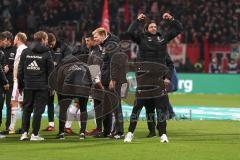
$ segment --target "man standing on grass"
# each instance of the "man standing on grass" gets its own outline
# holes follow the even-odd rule
[[[15,132],[15,127],[17,119],[18,106],[19,104],[21,108],[22,107],[23,97],[22,93],[19,92],[18,87],[18,82],[17,77],[18,67],[20,59],[20,57],[23,51],[24,50],[28,47],[25,45],[27,41],[27,37],[25,33],[20,32],[15,36],[14,43],[14,44],[17,48],[16,55],[14,60],[13,75],[13,88],[11,100],[11,123],[9,127],[9,134],[14,134]]]
[[[4,31],[3,33],[6,37],[7,38],[6,45],[3,51],[6,58],[6,64],[4,67],[4,71],[6,75],[6,77],[9,82],[9,90],[4,92],[4,99],[6,102],[6,124],[5,122],[6,130],[2,132],[5,134],[8,134],[8,130],[11,122],[11,99],[13,87],[13,69],[15,56],[16,52],[16,48],[13,44],[14,37],[13,37],[12,33],[8,31]]]
[[[109,113],[103,113],[106,114],[103,119],[104,127],[104,136],[109,136],[112,138],[119,139],[124,138],[123,116],[121,102],[121,88],[122,84],[126,82],[125,57],[121,53],[120,51],[119,38],[112,34],[108,32],[103,28],[97,28],[97,29],[93,31],[93,35],[95,43],[100,46],[102,60],[103,62],[101,69],[101,82],[105,91],[108,92],[112,92],[116,97],[118,101],[118,102],[117,106],[112,106],[111,101],[112,101],[109,97],[105,96],[104,101],[104,108],[109,110],[110,112],[111,108],[113,110]],[[113,124],[112,118],[114,117],[115,118],[115,122]],[[120,62],[123,61],[123,63]]]
[[[57,39],[57,37],[52,33],[48,33],[48,47],[49,47],[51,51],[51,55],[53,59],[54,65],[56,68],[60,62],[66,57],[70,55],[71,55],[71,51],[70,46],[69,46],[65,43]],[[47,127],[43,130],[46,131],[53,131],[55,130],[54,119],[54,92],[50,92],[52,93],[49,93],[49,97],[47,106],[48,108],[48,119],[49,123]],[[60,102],[59,98],[61,99],[62,96],[58,94],[58,99]]]
[[[3,53],[0,49],[0,94],[1,98],[0,96],[1,100],[0,98],[1,106],[1,111],[2,111],[3,101],[4,103],[3,96],[4,91],[7,91],[9,88],[9,83],[6,77],[3,69],[4,63],[4,58],[5,58]],[[4,46],[5,44],[4,40],[5,42],[6,40],[6,36],[1,33],[0,34],[0,46]],[[3,138],[5,138],[5,136],[0,134],[0,139]],[[2,117],[0,117],[1,118],[0,121],[0,125],[1,127]],[[2,112],[1,115],[0,116],[1,116],[2,116]]]
[[[167,121],[166,123],[168,108],[170,105],[168,94],[164,93],[171,83],[171,79],[173,68],[174,67],[170,67],[168,72],[163,77],[159,74],[154,74],[154,72],[160,71],[160,69],[155,71],[153,67],[148,69],[148,73],[143,66],[139,67],[136,75],[137,81],[136,97],[132,113],[129,127],[128,132],[123,142],[132,142],[138,119],[141,109],[143,105],[152,113],[156,109],[158,125],[157,126],[159,133],[160,138],[160,142],[165,143],[169,142],[167,135]],[[166,62],[167,55],[166,48],[167,43],[177,36],[183,29],[181,24],[179,21],[175,20],[173,16],[168,13],[164,13],[162,16],[163,20],[168,23],[171,29],[165,33],[159,33],[157,29],[158,29],[157,22],[153,20],[146,21],[146,15],[142,14],[138,15],[137,20],[132,23],[128,29],[128,33],[133,41],[139,45],[139,53],[137,59],[137,61],[143,64],[156,64],[163,66],[167,65]],[[144,30],[140,32],[136,32],[143,21],[145,23]],[[155,126],[153,126],[151,130],[154,130],[153,133],[155,132]]]
[[[1,93],[3,90],[8,91],[9,89],[9,84],[4,72],[2,68],[1,62],[0,64],[0,81],[1,79],[0,84],[1,85],[0,87]],[[0,139],[5,138],[5,136],[1,134],[0,135]]]
[[[30,126],[31,113],[33,112],[33,119],[32,126],[33,130],[30,141],[41,141],[45,139],[39,136],[39,131],[41,123],[42,113],[44,112],[48,99],[49,93],[48,80],[49,74],[53,71],[54,67],[53,61],[51,56],[51,52],[47,46],[48,42],[48,37],[47,32],[39,31],[34,34],[34,40],[28,49],[24,50],[21,57],[19,64],[18,73],[18,87],[19,91],[24,91],[23,111],[22,130],[23,133],[20,140],[28,140],[28,134]]]

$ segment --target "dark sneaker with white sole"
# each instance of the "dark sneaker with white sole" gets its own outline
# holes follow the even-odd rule
[[[85,134],[84,133],[80,133],[79,138],[80,136],[80,140],[84,140],[85,138]]]
[[[59,133],[57,137],[57,139],[62,140],[66,139],[65,138],[65,137],[64,133]]]

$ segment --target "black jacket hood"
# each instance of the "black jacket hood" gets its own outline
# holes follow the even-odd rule
[[[110,33],[108,33],[108,36],[101,45],[103,45],[107,42],[111,41],[119,43],[120,41],[120,39],[116,36]]]
[[[41,54],[47,52],[51,50],[46,46],[42,45],[40,42],[34,41],[30,46],[29,48],[35,53]]]

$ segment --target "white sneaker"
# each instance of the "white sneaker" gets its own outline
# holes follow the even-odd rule
[[[0,134],[0,139],[2,139],[6,137],[5,135]]]
[[[80,140],[84,140],[85,139],[85,135],[86,134],[82,133],[80,135]]]
[[[9,132],[9,134],[15,134],[16,133],[15,129],[10,129]]]
[[[30,140],[31,141],[43,141],[44,139],[45,138],[38,136],[40,135],[34,136],[36,135],[32,134]]]
[[[131,132],[128,132],[126,136],[125,137],[124,142],[126,143],[130,143],[132,140],[134,136],[135,135]]]
[[[164,143],[168,143],[169,142],[168,138],[166,134],[163,134],[160,138],[160,142]]]
[[[21,135],[20,139],[21,141],[26,140],[28,140],[28,136],[27,132],[25,132]]]

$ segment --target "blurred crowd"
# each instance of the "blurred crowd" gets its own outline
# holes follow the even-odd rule
[[[128,0],[128,7],[126,7],[126,0],[109,0],[109,11],[111,26],[111,32],[118,35],[122,32],[126,30],[129,25],[136,17],[137,13],[144,12],[151,18],[157,19],[161,24],[161,16],[163,12],[168,11],[170,12],[184,24],[185,31],[183,34],[182,41],[188,43],[190,42],[195,43],[201,42],[203,38],[208,37],[210,43],[232,43],[238,41],[240,38],[240,32],[238,32],[240,7],[238,0],[214,0],[210,1],[206,0],[197,0],[199,1],[190,0]],[[19,31],[23,31],[28,33],[32,33],[40,29],[45,29],[52,30],[64,38],[69,42],[79,41],[83,34],[88,31],[99,26],[101,22],[103,0],[90,0],[86,1],[82,0],[12,0],[2,0],[0,3],[0,26],[1,30],[9,30],[14,32]],[[127,15],[126,14],[125,8],[128,8]],[[130,18],[126,20],[126,15]]]
[[[163,24],[162,17],[162,12],[171,12],[175,18],[180,20],[184,26],[184,31],[179,39],[183,43],[201,44],[205,38],[208,38],[208,42],[211,44],[229,44],[237,42],[240,40],[240,34],[239,30],[240,22],[240,0],[184,0],[108,0],[109,5],[110,27],[111,32],[119,36],[126,31],[132,21],[136,19],[136,16],[140,13],[145,13],[151,19],[156,19],[159,23],[160,29],[165,29]],[[22,31],[30,35],[38,30],[44,30],[55,33],[58,37],[71,45],[75,45],[77,43],[81,43],[82,37],[87,33],[100,26],[101,22],[103,5],[103,0],[37,0],[2,0],[0,3],[0,30],[8,30],[14,32]],[[180,72],[201,72],[203,64],[201,59],[196,64],[193,64],[187,59],[185,64],[175,64]],[[221,58],[218,62],[221,67],[222,63]],[[228,59],[228,63],[230,63],[231,59]]]
[[[210,63],[209,64],[208,69],[208,73],[217,74],[239,74],[240,72],[240,63],[237,59],[226,57],[224,54],[224,56],[220,58],[216,56],[213,56]],[[204,68],[204,62],[201,60],[200,59],[193,64],[190,61],[187,57],[185,63],[183,63],[179,61],[175,62],[175,67],[177,71],[177,72],[184,73],[205,73]]]

